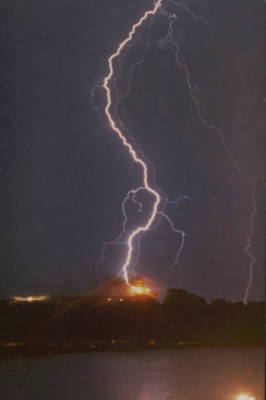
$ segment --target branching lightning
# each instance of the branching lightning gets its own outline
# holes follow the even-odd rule
[[[136,151],[136,145],[133,139],[130,141],[126,138],[130,136],[117,115],[113,115],[112,108],[115,107],[111,87],[111,83],[115,82],[117,78],[115,75],[114,66],[115,61],[120,62],[122,55],[126,48],[135,38],[138,34],[137,31],[149,18],[154,16],[158,11],[168,19],[168,31],[165,39],[169,45],[177,65],[184,73],[188,91],[195,108],[198,118],[205,128],[215,133],[219,138],[226,154],[228,158],[244,181],[249,185],[252,205],[252,209],[249,222],[249,229],[244,250],[245,253],[250,260],[249,267],[249,281],[244,294],[244,303],[246,304],[248,300],[249,291],[252,285],[254,263],[256,262],[255,256],[250,252],[251,244],[251,238],[253,234],[254,219],[256,212],[256,202],[255,193],[256,185],[243,170],[228,148],[223,132],[217,127],[208,122],[201,112],[201,105],[195,93],[188,67],[181,61],[179,56],[180,50],[179,45],[174,38],[174,26],[177,19],[177,14],[169,12],[162,7],[163,0],[158,0],[154,2],[154,7],[144,13],[142,17],[133,25],[126,38],[118,46],[117,50],[109,57],[108,62],[109,71],[107,75],[104,79],[102,85],[96,85],[92,90],[90,99],[92,106],[99,116],[98,107],[94,105],[93,100],[96,89],[100,88],[104,89],[106,98],[105,115],[112,130],[116,133],[124,148],[130,155],[133,163],[138,164],[142,171],[142,184],[136,189],[131,189],[125,197],[122,203],[123,225],[120,233],[115,240],[107,242],[104,244],[99,262],[103,260],[104,254],[107,246],[120,244],[126,246],[127,250],[125,259],[120,271],[124,278],[126,283],[130,286],[130,272],[137,266],[140,250],[140,242],[142,235],[149,231],[157,228],[163,218],[166,220],[172,230],[180,237],[178,249],[173,265],[179,264],[179,258],[183,248],[185,239],[185,232],[176,228],[173,222],[166,213],[165,210],[167,204],[178,204],[181,199],[192,200],[187,196],[181,196],[175,201],[168,200],[166,196],[161,193],[152,182],[149,164],[140,150]],[[137,200],[137,195],[140,191],[144,191],[150,194],[153,198],[153,204],[148,217],[145,223],[138,226],[130,232],[127,226],[128,222],[128,218],[126,208],[127,203],[131,202],[135,204],[139,213],[143,212],[143,204]],[[144,61],[149,46],[156,43],[150,42],[150,24],[142,56],[140,60],[132,65],[130,70],[127,89],[125,93],[118,97],[118,101],[125,97],[129,94],[131,87],[131,79],[135,68],[141,65]],[[214,31],[212,25],[205,19],[194,14],[190,9],[179,3],[173,0],[168,0],[171,4],[183,10],[196,20],[207,25],[210,30]],[[139,41],[142,43],[139,35]],[[126,136],[123,132],[127,132]]]
[[[155,4],[153,9],[146,12],[132,28],[128,36],[118,47],[117,51],[108,58],[109,72],[104,80],[103,87],[106,91],[107,103],[105,109],[105,113],[112,128],[121,140],[124,146],[129,152],[135,163],[139,164],[141,166],[143,175],[143,182],[145,190],[154,196],[154,202],[151,214],[145,225],[137,227],[129,236],[127,242],[127,250],[128,248],[126,259],[121,269],[125,280],[128,285],[130,285],[128,268],[130,265],[134,248],[134,239],[141,233],[149,230],[156,216],[161,199],[159,193],[150,186],[148,178],[148,169],[146,163],[141,159],[123,134],[123,133],[116,124],[111,114],[110,110],[112,103],[111,91],[109,85],[109,83],[112,78],[114,73],[113,62],[121,53],[121,52],[132,39],[136,31],[149,16],[155,14],[161,5],[162,0],[158,0]]]
[[[138,206],[138,212],[143,212],[143,206],[141,202],[137,201],[135,197],[137,193],[141,190],[145,190],[145,188],[140,186],[137,190],[133,189],[129,191],[123,200],[122,204],[123,224],[122,229],[120,233],[116,239],[112,241],[105,242],[103,246],[100,258],[98,261],[98,264],[101,263],[104,257],[105,250],[108,245],[122,244],[126,244],[126,241],[122,238],[127,235],[126,224],[127,226],[128,219],[127,214],[125,209],[127,201],[131,201]]]
[[[185,73],[187,86],[190,93],[190,97],[194,104],[198,118],[204,126],[206,128],[217,134],[223,146],[225,153],[241,176],[248,185],[250,189],[250,194],[252,206],[249,222],[249,228],[246,239],[246,244],[244,251],[250,260],[249,267],[249,278],[243,299],[244,304],[247,304],[249,292],[252,285],[254,265],[256,261],[256,257],[250,252],[251,244],[251,237],[253,233],[254,219],[256,212],[256,202],[255,193],[256,183],[253,182],[243,170],[240,166],[238,162],[233,156],[230,151],[225,140],[223,132],[217,127],[212,125],[206,120],[201,111],[201,107],[200,103],[195,95],[191,79],[190,73],[186,65],[180,61],[179,56],[180,49],[173,36],[173,27],[177,18],[176,14],[172,14],[162,9],[162,12],[166,15],[169,20],[168,38],[171,44],[171,47],[177,64]],[[212,26],[204,18],[199,18],[186,7],[177,3],[173,0],[170,0],[171,3],[183,8],[196,19],[200,20],[208,25],[212,30]]]
[[[256,262],[256,257],[250,252],[251,244],[251,238],[254,232],[254,218],[257,211],[256,200],[255,195],[256,185],[256,181],[253,186],[251,191],[252,201],[252,211],[250,219],[249,230],[248,232],[246,245],[244,249],[245,254],[249,257],[250,261],[249,268],[249,279],[244,296],[244,304],[248,304],[248,297],[251,286],[252,286],[253,276],[254,263]]]

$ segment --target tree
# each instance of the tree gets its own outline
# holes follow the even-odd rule
[[[177,289],[173,288],[167,290],[166,296],[163,302],[163,315],[169,328],[168,335],[172,338],[183,340],[192,340],[200,339],[202,329],[207,318],[208,306],[205,299],[190,293],[183,289]]]

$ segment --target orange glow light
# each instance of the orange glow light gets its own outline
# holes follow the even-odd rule
[[[151,292],[152,291],[148,288],[143,286],[144,287],[136,286],[131,286],[132,289],[135,294],[150,294]]]

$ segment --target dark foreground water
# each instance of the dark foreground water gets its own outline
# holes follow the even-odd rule
[[[113,352],[100,353],[57,355],[40,358],[26,359],[18,358],[7,360],[0,360],[0,399],[7,400],[236,400],[241,393],[246,393],[258,400],[264,400],[264,350],[260,348],[237,349],[219,348],[197,349],[165,350],[112,353]]]

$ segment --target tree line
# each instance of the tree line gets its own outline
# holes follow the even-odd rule
[[[188,344],[218,346],[222,345],[237,346],[264,345],[264,302],[251,302],[245,305],[241,302],[233,303],[223,299],[217,299],[208,304],[204,298],[194,295],[183,289],[173,289],[168,289],[163,302],[149,296],[139,295],[126,298],[109,298],[98,296],[85,296],[78,298],[52,298],[47,301],[33,302],[14,302],[6,300],[0,301],[0,344],[14,342],[37,343],[79,343],[95,343],[99,341],[114,343],[126,341],[130,343],[145,342],[155,344],[159,346],[172,346]]]

